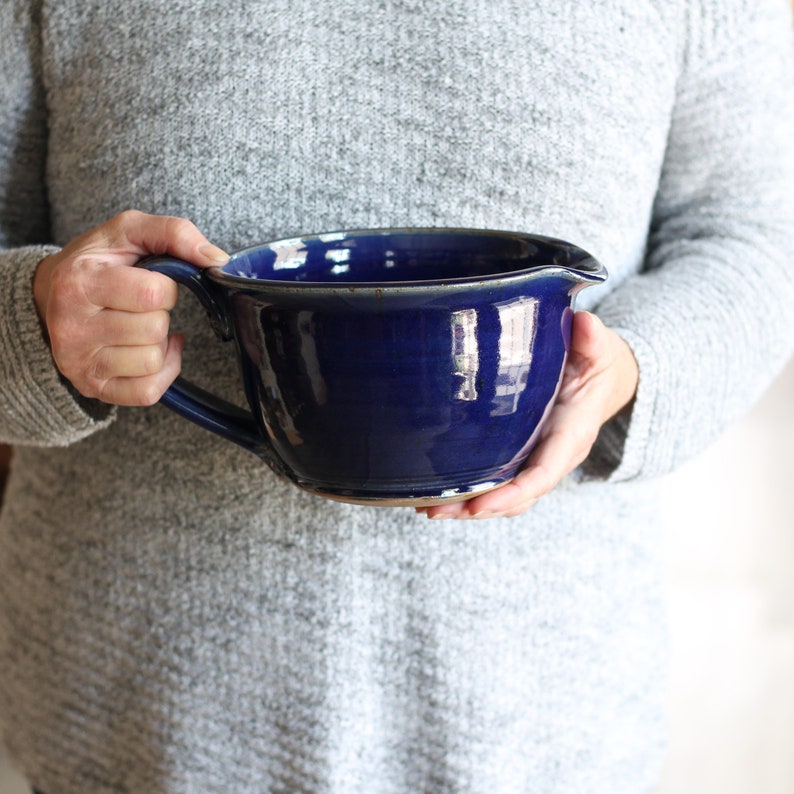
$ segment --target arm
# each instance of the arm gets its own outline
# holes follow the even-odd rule
[[[428,509],[430,517],[515,516],[532,505],[582,462],[585,477],[618,481],[665,474],[712,442],[726,425],[740,416],[764,390],[794,350],[794,268],[790,262],[794,241],[794,80],[790,8],[786,0],[744,0],[729,4],[713,1],[692,4],[689,37],[649,241],[645,270],[612,292],[597,309],[604,324],[578,316],[573,331],[571,359],[558,400],[542,438],[522,472],[511,485],[465,503]]]
[[[0,211],[0,341],[0,441],[41,446],[70,444],[108,425],[114,417],[112,404],[140,405],[155,402],[177,374],[180,365],[181,338],[168,339],[168,312],[176,299],[176,287],[168,278],[131,267],[143,254],[167,251],[204,267],[226,259],[189,221],[128,211],[72,241],[61,250],[49,244],[48,209],[45,187],[47,120],[41,69],[40,38],[32,2],[12,0],[0,6]]]
[[[605,427],[586,465],[588,476],[624,480],[665,474],[709,445],[727,425],[741,416],[763,392],[794,350],[794,269],[791,265],[794,231],[794,53],[790,4],[785,0],[748,0],[736,3],[704,3],[708,13],[694,21],[671,127],[666,158],[654,211],[645,272],[625,283],[598,307],[599,315],[629,343],[640,362],[639,389],[632,414],[619,417]]]
[[[36,314],[31,286],[34,271],[39,261],[56,248],[50,245],[49,215],[45,185],[45,166],[47,143],[47,124],[44,91],[41,78],[40,37],[33,3],[10,0],[0,4],[0,185],[0,381],[0,439],[11,443],[64,444],[78,439],[109,421],[110,410],[103,406],[92,406],[90,411],[78,404],[55,369]]]

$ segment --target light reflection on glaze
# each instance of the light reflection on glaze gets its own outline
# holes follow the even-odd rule
[[[478,398],[477,377],[479,370],[479,351],[477,335],[477,312],[474,308],[452,312],[451,317],[451,327],[453,374],[457,379],[457,386],[454,393],[454,399],[461,401],[472,402]]]
[[[302,239],[298,238],[297,239],[285,240],[272,247],[276,257],[272,267],[274,271],[299,269],[305,265],[309,253],[306,243]]]
[[[328,393],[327,385],[320,370],[320,365],[315,338],[313,318],[314,313],[310,311],[300,311],[297,320],[301,343],[300,358],[306,369],[306,376],[309,381],[315,404],[319,406],[326,405],[328,398]]]
[[[506,416],[516,412],[520,397],[526,388],[533,355],[533,349],[537,326],[538,299],[524,296],[494,306],[497,310],[501,327],[495,394],[491,416]]]
[[[330,273],[336,276],[341,276],[350,272],[351,268],[350,263],[351,253],[350,249],[331,249],[325,253],[325,259],[334,264],[330,269]]]
[[[261,381],[260,400],[265,411],[265,400],[272,412],[273,417],[283,433],[285,439],[293,446],[298,446],[303,443],[301,435],[292,418],[284,406],[284,401],[277,374],[270,364],[272,349],[283,356],[285,344],[282,332],[278,329],[272,329],[267,335],[262,327],[257,323],[250,328],[250,336],[243,334],[243,339],[249,342],[244,346],[250,356],[256,354],[260,361],[259,370]],[[268,427],[268,434],[274,439],[272,428]],[[255,337],[260,338],[258,343],[250,344]]]

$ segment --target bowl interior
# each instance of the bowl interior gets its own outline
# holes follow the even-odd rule
[[[568,243],[550,238],[509,232],[467,230],[413,229],[409,230],[375,230],[329,233],[281,240],[238,251],[222,269],[226,275],[248,279],[325,284],[351,284],[355,285],[416,282],[445,282],[475,278],[479,279],[496,278],[534,268],[560,267],[595,273],[601,268],[586,252]]]

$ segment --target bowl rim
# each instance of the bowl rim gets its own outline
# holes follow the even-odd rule
[[[557,276],[575,284],[585,285],[603,282],[608,276],[606,268],[591,254],[579,246],[559,238],[534,233],[469,227],[379,227],[347,229],[337,231],[295,235],[246,246],[232,252],[229,261],[221,266],[209,268],[208,273],[213,279],[230,287],[256,291],[263,289],[290,292],[322,291],[379,292],[385,290],[394,292],[409,288],[413,292],[419,290],[460,289],[482,284],[497,284]],[[295,247],[305,241],[314,240],[323,243],[342,242],[348,238],[425,235],[430,236],[441,235],[481,236],[518,240],[566,249],[577,257],[574,265],[566,264],[535,265],[506,272],[454,278],[356,281],[294,281],[253,277],[233,270],[236,261],[257,251],[264,249]]]

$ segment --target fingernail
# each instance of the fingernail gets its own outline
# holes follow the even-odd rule
[[[230,258],[228,254],[218,247],[210,243],[205,243],[198,246],[197,250],[199,254],[213,262],[220,264],[227,262]]]

